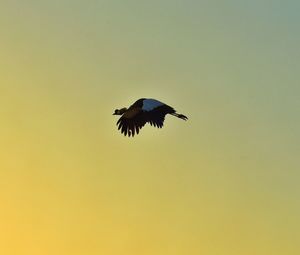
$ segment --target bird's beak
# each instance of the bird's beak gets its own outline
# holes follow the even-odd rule
[[[112,115],[116,115],[114,112]]]

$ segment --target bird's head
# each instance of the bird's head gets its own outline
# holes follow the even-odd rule
[[[128,108],[124,108],[120,109],[116,109],[113,114],[114,115],[121,115],[128,110],[126,109]]]

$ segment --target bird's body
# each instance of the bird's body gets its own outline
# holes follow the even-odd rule
[[[187,121],[187,117],[181,114],[177,114],[175,110],[171,107],[155,99],[150,99],[142,98],[138,100],[128,108],[123,108],[119,110],[115,110],[114,115],[122,115],[118,122],[117,121],[118,128],[124,135],[133,136],[139,133],[139,130],[147,123],[156,127],[161,128],[163,127],[164,120],[167,113]]]

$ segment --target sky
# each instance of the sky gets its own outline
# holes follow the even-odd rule
[[[300,136],[300,64],[299,1],[260,0],[246,1],[141,0],[83,1],[74,0],[28,1],[13,0],[0,2],[0,123],[0,253],[8,255],[80,255],[84,254],[127,255],[179,255],[183,254],[228,255],[284,255],[300,254],[300,201],[299,174]],[[116,108],[127,107],[136,100],[143,97],[155,98],[168,104],[189,117],[187,122],[167,115],[164,128],[160,130],[146,125],[135,138],[124,138],[116,128],[117,117],[111,115]]]

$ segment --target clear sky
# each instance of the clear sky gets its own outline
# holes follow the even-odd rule
[[[80,1],[76,0],[28,1],[12,0],[0,2],[0,203],[0,254],[11,255],[170,255],[285,255],[300,254],[300,187],[300,132],[300,62],[299,1],[259,0],[245,1],[231,0],[195,1],[159,0]],[[117,120],[112,114],[115,108],[128,106],[140,97],[152,97],[167,103],[189,117],[187,123],[169,115],[162,130],[146,126],[135,139],[123,137],[117,130],[115,124]]]

